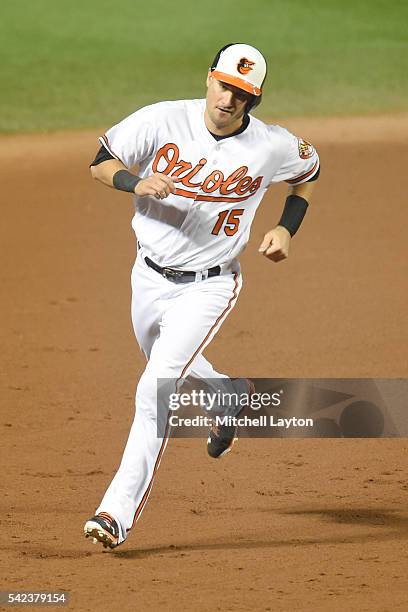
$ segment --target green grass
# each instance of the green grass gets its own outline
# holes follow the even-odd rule
[[[216,51],[227,42],[248,42],[258,47],[267,57],[269,69],[263,102],[257,114],[265,117],[297,115],[337,115],[402,111],[408,109],[408,2],[400,0],[268,0],[210,0],[195,4],[192,0],[141,2],[137,0],[3,0],[0,13],[0,132],[9,132],[83,128],[110,125],[140,106],[159,100],[204,96],[206,71]]]

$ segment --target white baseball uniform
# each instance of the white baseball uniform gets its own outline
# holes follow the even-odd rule
[[[171,378],[181,382],[188,374],[207,379],[227,376],[215,371],[202,353],[235,305],[242,283],[238,258],[248,241],[254,215],[268,187],[274,182],[285,181],[291,184],[299,184],[311,179],[319,170],[319,158],[312,145],[276,125],[268,125],[250,115],[250,123],[242,133],[218,140],[207,130],[204,120],[205,100],[185,100],[159,103],[142,108],[110,129],[100,140],[111,155],[119,160],[129,169],[138,164],[138,175],[144,179],[156,171],[169,175],[175,184],[177,191],[161,201],[152,196],[135,197],[135,213],[132,223],[140,247],[132,273],[132,319],[136,338],[148,361],[137,388],[135,417],[120,466],[97,511],[109,513],[118,523],[120,530],[119,542],[123,541],[143,510],[168,437],[157,437],[157,420],[167,421],[168,405],[157,405],[157,378]],[[165,278],[145,263],[146,256],[160,266],[196,272],[196,281],[180,284]],[[221,265],[220,275],[207,278],[207,269]]]

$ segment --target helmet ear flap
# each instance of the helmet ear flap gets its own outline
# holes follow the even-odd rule
[[[247,103],[246,107],[245,112],[248,113],[252,110],[254,110],[261,103],[262,99],[262,93],[260,96],[256,96],[252,95],[250,100]]]

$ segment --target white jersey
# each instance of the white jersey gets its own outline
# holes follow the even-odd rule
[[[246,129],[239,134],[217,141],[207,129],[204,121],[205,99],[160,102],[140,109],[110,129],[100,140],[109,152],[129,169],[138,164],[138,176],[145,178],[158,171],[172,178],[177,191],[161,201],[152,196],[135,197],[135,212],[132,225],[145,254],[161,266],[198,271],[228,263],[237,258],[247,244],[254,215],[268,187],[275,182],[285,181],[291,184],[299,184],[312,178],[319,169],[319,159],[314,147],[278,125],[268,125],[252,116]]]

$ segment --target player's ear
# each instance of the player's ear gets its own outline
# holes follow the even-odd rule
[[[207,76],[206,83],[207,87],[209,87],[211,78],[211,70],[209,70]]]

